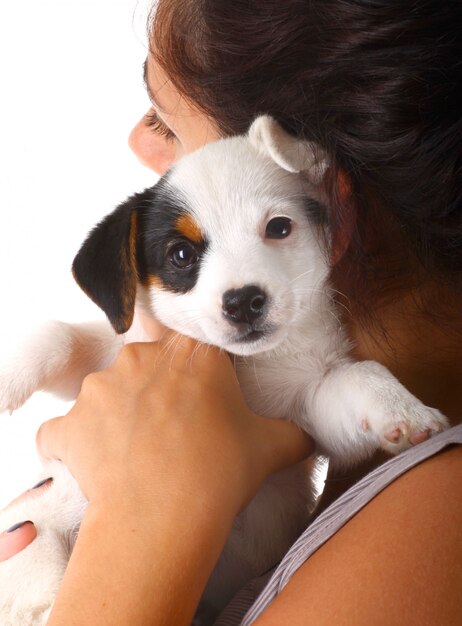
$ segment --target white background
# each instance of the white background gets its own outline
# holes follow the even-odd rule
[[[0,9],[0,358],[42,320],[53,319],[75,321],[99,318],[103,315],[75,285],[69,270],[73,259],[89,228],[130,194],[154,183],[157,178],[139,163],[128,148],[127,139],[130,129],[149,106],[142,82],[142,64],[146,54],[145,17],[149,1],[123,0],[2,0]],[[39,467],[35,446],[35,432],[40,422],[65,412],[67,405],[44,394],[38,394],[12,416],[0,415],[0,507],[33,483]]]

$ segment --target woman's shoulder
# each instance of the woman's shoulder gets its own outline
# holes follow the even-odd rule
[[[295,626],[311,622],[320,626],[350,624],[357,626],[375,624],[454,624],[460,622],[462,611],[460,591],[462,585],[462,445],[448,448],[410,469],[378,494],[327,541],[299,568],[281,592],[255,623],[268,626],[285,623]]]

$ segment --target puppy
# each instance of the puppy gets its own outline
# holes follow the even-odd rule
[[[73,273],[80,286],[103,310],[111,324],[70,325],[53,321],[34,337],[0,375],[0,410],[15,410],[38,388],[75,398],[85,375],[110,365],[125,341],[147,340],[134,316],[136,310],[160,320],[165,326],[235,354],[236,370],[247,402],[256,413],[291,419],[312,435],[320,453],[339,466],[351,466],[381,447],[394,454],[408,446],[410,434],[439,431],[448,425],[443,415],[414,398],[384,367],[374,361],[356,362],[349,356],[350,345],[338,318],[328,280],[329,268],[321,241],[329,238],[325,209],[318,188],[328,163],[317,147],[289,136],[267,115],[255,120],[247,135],[224,139],[183,158],[153,187],[128,199],[91,232],[74,261]],[[45,624],[87,503],[63,465],[54,462],[43,474],[55,477],[52,486],[38,496],[30,498],[0,514],[0,531],[22,519],[34,519],[39,537],[17,557],[0,564],[0,624]],[[246,581],[274,566],[306,524],[312,503],[311,466],[303,464],[271,477],[237,520],[205,592],[196,623],[208,623]]]

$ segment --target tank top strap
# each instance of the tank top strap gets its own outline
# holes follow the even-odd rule
[[[319,515],[294,544],[277,567],[272,572],[252,581],[234,599],[213,626],[250,626],[277,596],[301,565],[320,547],[327,541],[359,511],[379,493],[400,476],[415,466],[453,444],[462,444],[462,424],[445,431],[393,458],[383,464],[360,480]]]

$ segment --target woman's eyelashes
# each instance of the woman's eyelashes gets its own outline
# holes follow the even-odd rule
[[[163,121],[159,118],[155,110],[151,108],[151,111],[145,115],[146,121],[146,125],[152,129],[155,133],[163,137],[168,140],[175,140],[176,136],[171,129],[167,127]]]

